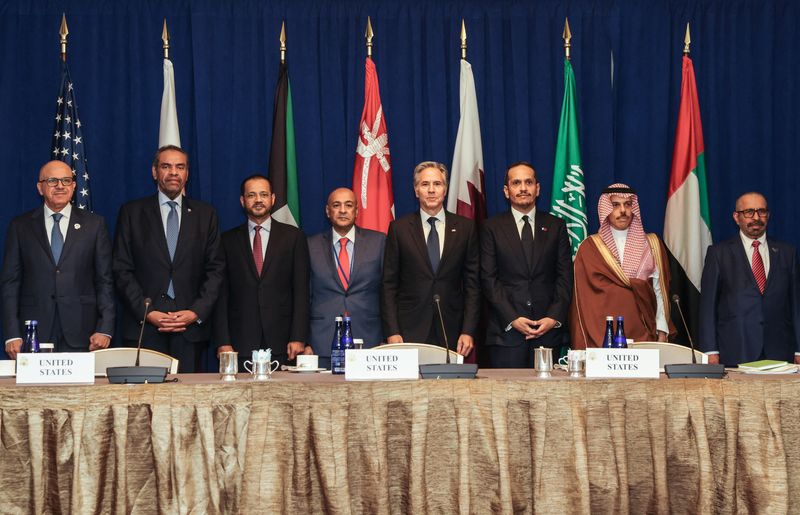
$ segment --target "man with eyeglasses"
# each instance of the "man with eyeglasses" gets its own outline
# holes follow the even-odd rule
[[[2,277],[3,317],[6,353],[14,360],[22,347],[25,320],[37,320],[39,341],[54,343],[56,351],[65,352],[101,349],[109,345],[114,326],[113,280],[111,270],[111,245],[104,218],[75,207],[70,203],[76,186],[71,168],[62,161],[50,161],[40,169],[37,189],[44,201],[42,206],[12,220],[7,233]]]
[[[700,329],[699,349],[708,354],[710,363],[722,363],[728,366],[764,359],[783,360],[800,364],[800,308],[798,304],[798,282],[796,249],[792,245],[765,237],[770,214],[766,198],[758,192],[748,192],[737,198],[733,219],[739,228],[739,234],[732,239],[710,246],[707,253],[701,282]]]
[[[258,349],[272,349],[272,358],[284,364],[306,351],[309,317],[309,256],[305,234],[296,227],[276,221],[270,214],[276,199],[269,179],[262,175],[252,175],[242,180],[240,202],[248,219],[245,223],[222,234],[223,253],[226,264],[225,280],[215,314],[215,339],[218,352],[237,350],[240,362],[250,358],[251,352]]]
[[[115,237],[113,267],[117,288],[123,307],[122,336],[126,346],[136,346],[147,297],[152,301],[145,323],[142,346],[167,354],[179,360],[179,370],[184,373],[198,371],[211,337],[210,321],[223,279],[224,263],[220,254],[220,237],[216,212],[210,204],[186,197],[184,191],[189,175],[188,154],[178,146],[169,145],[157,149],[152,166],[152,176],[158,191],[153,195],[126,203],[120,209]]]

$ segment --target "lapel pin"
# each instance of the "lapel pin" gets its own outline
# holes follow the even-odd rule
[[[453,228],[452,227],[451,232],[456,232],[456,230],[457,229]]]
[[[772,251],[777,253],[778,252],[778,248],[774,247],[771,247],[771,249]]]
[[[75,230],[79,230],[81,227],[82,226],[78,223],[75,223],[74,226],[73,226]]]
[[[543,232],[547,232],[548,230],[548,228],[543,226],[539,229]]]
[[[191,208],[187,208],[187,212],[191,213],[192,211],[192,209]]]

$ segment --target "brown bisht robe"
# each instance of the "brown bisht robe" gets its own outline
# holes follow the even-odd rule
[[[601,347],[603,342],[606,316],[624,316],[626,337],[635,341],[657,341],[656,316],[657,303],[651,279],[644,280],[628,278],[598,234],[586,239],[579,248],[574,264],[574,292],[570,312],[571,348]],[[669,269],[666,251],[656,235],[647,233],[647,240],[653,255],[654,261],[659,270],[661,291],[670,336],[674,336],[676,332],[670,318],[669,287]]]

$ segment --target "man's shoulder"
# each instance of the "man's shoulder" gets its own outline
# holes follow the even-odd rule
[[[207,202],[197,199],[185,197],[183,200],[185,209],[192,212],[196,211],[205,215],[211,215],[216,216],[216,211],[215,207],[211,204]]]
[[[556,226],[564,225],[565,223],[563,219],[554,215],[550,214],[549,212],[537,210],[536,216],[536,220],[537,224],[547,225],[551,227]]]
[[[513,221],[513,217],[510,211],[503,211],[493,216],[488,218],[482,222],[481,226],[492,230],[502,225],[509,222],[509,220]]]
[[[240,224],[223,232],[222,232],[221,236],[224,242],[231,239],[231,238],[235,238],[238,233],[242,232],[243,228],[245,228],[247,224]]]
[[[295,237],[300,236],[305,236],[305,233],[299,228],[290,224],[280,222],[274,218],[272,218],[271,227],[270,232],[287,236],[290,235]]]
[[[157,196],[154,194],[127,201],[121,205],[120,211],[129,210],[139,210],[152,205],[157,202]]]
[[[38,207],[33,209],[25,212],[16,216],[11,220],[10,225],[14,225],[25,224],[29,223],[37,218],[37,214],[43,221],[43,206]]]
[[[767,245],[771,248],[776,248],[781,250],[786,251],[796,252],[796,246],[790,243],[783,241],[767,237]]]

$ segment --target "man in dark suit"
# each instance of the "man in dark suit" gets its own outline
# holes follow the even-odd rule
[[[71,168],[62,161],[50,161],[41,168],[37,187],[45,205],[12,220],[7,233],[2,278],[3,312],[3,326],[6,337],[5,350],[13,360],[23,345],[24,319],[37,319],[39,341],[55,343],[55,351],[83,351],[104,348],[109,345],[114,325],[113,281],[111,271],[111,246],[105,222],[102,217],[73,207],[70,202],[76,187]]]
[[[152,300],[144,331],[143,346],[168,354],[178,359],[181,372],[197,372],[211,336],[208,320],[212,313],[223,278],[224,264],[220,254],[220,238],[216,213],[212,205],[185,197],[183,193],[189,174],[188,156],[181,148],[171,145],[159,148],[154,158],[152,173],[158,188],[157,194],[127,203],[120,208],[115,237],[113,266],[118,293],[124,307],[122,328],[125,345],[136,346],[146,297]]]
[[[252,349],[271,349],[273,358],[284,364],[305,351],[308,331],[309,273],[308,247],[305,235],[298,228],[274,220],[269,213],[276,199],[270,181],[262,175],[253,175],[242,181],[240,202],[247,215],[247,223],[223,233],[223,252],[226,265],[225,282],[215,315],[215,339],[219,352],[237,350],[241,361],[250,360]]]
[[[384,333],[388,343],[410,342],[436,344],[444,347],[445,343],[433,296],[438,295],[449,345],[456,339],[456,351],[465,357],[472,350],[480,312],[479,251],[478,235],[474,223],[469,219],[446,211],[443,206],[447,191],[447,168],[442,163],[424,162],[416,166],[413,176],[415,194],[419,200],[420,210],[392,222],[388,230],[384,259],[381,304]]]
[[[731,366],[762,359],[784,360],[800,364],[800,306],[798,302],[798,279],[796,250],[794,246],[766,237],[766,230],[770,215],[765,197],[759,193],[752,192],[744,194],[737,199],[733,218],[740,230],[736,237],[708,247],[701,282],[700,331],[699,348],[708,354],[710,363],[722,363]]]
[[[380,313],[380,291],[385,242],[385,234],[355,226],[357,203],[354,191],[346,188],[338,188],[329,195],[325,210],[332,227],[308,239],[311,269],[311,344],[315,353],[320,357],[320,367],[330,367],[330,353],[335,317],[347,313],[352,317],[353,336],[364,340],[365,348],[373,347],[383,341]]]
[[[511,205],[511,210],[487,220],[483,226],[481,236],[481,276],[483,292],[491,309],[486,341],[488,362],[491,368],[533,368],[533,346],[560,349],[563,342],[562,327],[565,323],[571,301],[573,274],[569,240],[563,220],[536,209],[535,205],[540,189],[533,166],[525,162],[517,162],[508,168],[505,179],[504,193]]]

